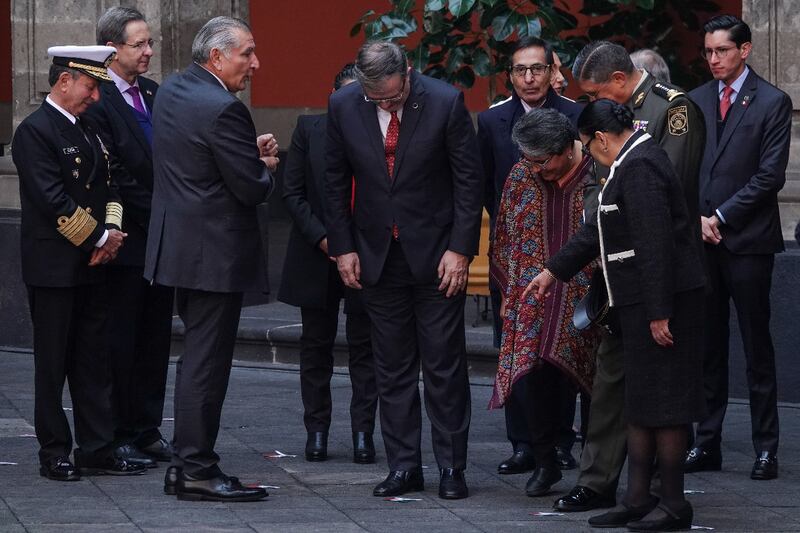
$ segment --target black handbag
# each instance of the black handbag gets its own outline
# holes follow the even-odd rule
[[[602,268],[597,267],[594,271],[588,291],[575,308],[573,322],[576,328],[583,330],[593,325],[601,327],[610,335],[617,335],[622,332],[616,310],[610,306],[606,285]]]

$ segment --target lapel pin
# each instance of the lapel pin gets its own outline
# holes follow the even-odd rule
[[[419,104],[415,102],[411,104],[413,109],[417,109],[419,108]]]
[[[748,105],[750,97],[750,95],[745,95],[743,98],[742,102],[742,106],[745,107]]]
[[[148,96],[152,96],[152,91],[150,90],[146,90],[145,92]]]

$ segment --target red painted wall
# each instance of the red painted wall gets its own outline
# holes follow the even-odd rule
[[[12,96],[12,78],[11,55],[11,25],[10,12],[11,14],[10,0],[0,0],[0,102],[11,102]]]
[[[292,108],[305,107],[324,108],[335,76],[341,67],[354,59],[357,49],[363,41],[363,33],[349,38],[350,28],[367,9],[384,10],[389,7],[389,0],[308,0],[304,2],[268,2],[261,0],[252,0],[250,4],[250,17],[261,65],[252,82],[252,105],[257,107]],[[466,92],[466,102],[471,111],[486,109],[488,81],[480,78],[471,90]],[[741,0],[716,0],[723,11],[741,16]],[[684,52],[688,56],[696,53],[700,45],[694,43],[689,34]],[[578,15],[579,33],[584,33],[590,22],[590,18]],[[565,0],[575,14],[582,5],[582,0]],[[0,5],[8,4],[8,0],[0,0]]]

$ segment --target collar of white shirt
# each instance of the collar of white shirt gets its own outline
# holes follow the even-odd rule
[[[211,74],[220,84],[226,91],[230,91],[226,85],[218,76],[202,65],[199,64],[199,63],[195,63],[199,66]]]
[[[76,124],[78,118],[76,117],[54,102],[49,95],[46,98],[46,102],[52,106],[69,120],[72,124]]]
[[[737,79],[729,85],[734,90],[730,98],[731,102],[734,102],[742,87],[746,78],[749,73],[750,69],[746,64],[743,71]],[[726,85],[721,79],[718,83],[718,95],[721,101],[722,97],[722,93]]]

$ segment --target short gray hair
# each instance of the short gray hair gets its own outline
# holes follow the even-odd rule
[[[358,52],[355,64],[355,70],[356,78],[365,89],[376,89],[378,84],[387,78],[396,74],[405,75],[408,65],[406,53],[399,45],[386,41],[370,41],[361,46]]]
[[[97,23],[96,34],[97,45],[104,45],[109,42],[116,43],[123,43],[127,40],[126,27],[130,22],[139,21],[147,22],[144,15],[137,10],[129,7],[116,6],[108,9],[99,19]]]
[[[573,76],[579,82],[585,80],[596,83],[608,82],[614,72],[618,71],[628,74],[633,73],[634,67],[627,50],[620,45],[607,41],[595,41],[585,46],[576,56],[573,66]]]
[[[659,81],[663,81],[668,83],[671,82],[669,68],[663,57],[652,49],[641,49],[630,54],[631,61],[636,68],[645,70]]]
[[[253,33],[247,23],[239,19],[225,16],[218,16],[208,21],[197,33],[192,44],[192,61],[199,64],[204,64],[209,61],[211,50],[215,48],[219,50],[227,56],[231,50],[240,45],[236,31],[239,30],[249,33]]]
[[[519,148],[522,153],[533,158],[547,157],[563,153],[574,141],[576,137],[574,126],[567,116],[551,108],[535,108],[518,119],[512,130],[512,140]]]

